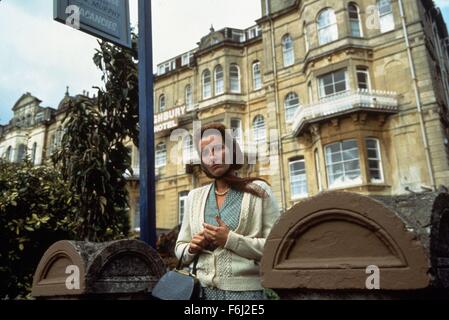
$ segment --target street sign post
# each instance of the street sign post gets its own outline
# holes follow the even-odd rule
[[[113,43],[126,47],[131,48],[131,32],[130,25],[129,0],[104,0],[100,1],[96,0],[54,0],[54,19],[59,22],[72,26],[79,30]]]
[[[140,135],[139,139],[140,163],[140,229],[141,239],[156,249],[156,204],[155,171],[154,121],[153,102],[153,67],[152,44],[151,1],[147,0],[139,0],[138,4],[139,18],[139,51],[138,55],[139,59],[139,99]]]
[[[139,112],[140,134],[139,140],[140,166],[140,239],[155,248],[157,239],[156,230],[156,202],[155,179],[154,146],[153,79],[151,0],[139,0],[138,4],[139,14],[139,50],[138,54],[139,60]],[[129,4],[128,0],[54,0],[54,20],[73,26],[82,31],[118,45],[131,48]]]

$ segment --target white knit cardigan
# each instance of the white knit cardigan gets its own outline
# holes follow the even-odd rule
[[[270,187],[264,181],[254,181],[267,192],[268,197],[261,198],[248,193],[244,194],[242,201],[239,224],[235,231],[230,231],[227,242],[224,248],[219,248],[213,251],[203,251],[200,255],[197,267],[197,275],[203,287],[215,287],[223,290],[238,291],[262,290],[259,266],[266,239],[270,232],[273,225],[279,217],[279,207]],[[191,264],[195,255],[188,253],[188,247],[193,236],[203,230],[204,212],[207,198],[212,186],[211,184],[192,190],[189,194],[186,201],[186,209],[175,249],[176,256],[179,260],[186,247],[183,259],[184,264]]]

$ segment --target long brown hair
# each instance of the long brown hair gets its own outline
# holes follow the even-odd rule
[[[220,123],[213,123],[202,126],[200,132],[195,132],[194,137],[195,145],[201,160],[201,165],[202,169],[207,176],[212,179],[216,179],[216,177],[212,176],[203,163],[201,147],[200,146],[201,139],[215,134],[219,132],[221,136],[223,143],[225,142],[232,141],[233,151],[232,163],[226,174],[220,178],[228,184],[233,189],[243,192],[247,192],[261,198],[269,197],[266,191],[261,187],[253,182],[258,180],[263,181],[269,185],[269,183],[264,179],[257,177],[239,177],[234,174],[234,172],[242,168],[244,164],[240,163],[237,163],[237,159],[243,159],[243,154],[239,145],[235,138],[231,136],[224,125]],[[205,131],[207,135],[204,135]]]

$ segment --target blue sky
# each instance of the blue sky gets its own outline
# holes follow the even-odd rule
[[[68,85],[72,94],[80,93],[84,90],[94,92],[92,87],[100,84],[100,74],[93,64],[92,57],[97,46],[96,39],[59,23],[53,21],[53,0],[0,0],[0,124],[6,124],[12,117],[11,107],[23,93],[29,92],[41,99],[43,106],[57,107]],[[217,29],[227,26],[245,28],[253,25],[255,20],[260,17],[260,0],[197,0],[193,1],[177,0],[153,0],[154,61],[158,63],[194,48],[196,43],[208,32],[211,24]],[[446,21],[449,21],[449,0],[437,0],[436,2],[443,10]],[[136,23],[136,0],[131,0],[131,21]]]

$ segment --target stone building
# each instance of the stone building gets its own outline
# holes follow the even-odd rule
[[[212,27],[194,49],[158,65],[155,81],[154,101],[156,142],[157,208],[157,229],[171,229],[179,224],[184,210],[185,199],[189,191],[208,182],[197,163],[191,136],[196,120],[202,124],[218,121],[233,129],[244,150],[247,159],[259,157],[256,162],[245,165],[241,175],[260,176],[269,181],[283,211],[302,201],[323,191],[346,190],[366,195],[393,196],[436,189],[440,185],[449,185],[448,139],[449,71],[449,45],[447,29],[440,11],[431,0],[407,0],[380,0],[342,1],[338,0],[261,0],[262,13],[255,25],[243,30],[231,28],[216,30]],[[57,121],[48,126],[45,122],[28,130],[17,127],[1,128],[0,153],[12,160],[17,159],[26,134],[34,136],[42,143],[38,150],[48,150],[58,138]],[[133,226],[138,227],[138,178],[132,177],[129,184],[130,198]],[[28,121],[17,111],[24,105],[38,115],[39,101],[26,94],[15,106],[15,120]],[[132,146],[134,172],[138,170],[138,150]],[[25,145],[32,154],[34,140]],[[191,135],[183,134],[175,129],[183,129]],[[58,111],[47,111],[57,116]]]
[[[3,159],[12,162],[18,162],[23,161],[27,155],[31,162],[36,165],[41,165],[49,158],[60,145],[63,134],[62,120],[65,115],[66,107],[65,103],[70,97],[68,91],[57,108],[40,106],[42,101],[30,93],[26,93],[21,96],[12,108],[13,112],[13,117],[7,125],[0,126],[0,154]]]
[[[399,0],[319,1],[266,1],[262,0],[262,15],[255,26],[242,30],[227,28],[220,30],[211,29],[194,50],[159,64],[155,82],[156,143],[158,228],[171,228],[179,223],[185,197],[189,190],[207,183],[207,179],[196,164],[190,165],[193,146],[189,136],[172,135],[175,129],[186,129],[192,134],[194,120],[204,123],[219,121],[231,128],[245,147],[245,156],[250,157],[257,145],[257,154],[266,156],[244,167],[242,175],[261,176],[270,182],[282,209],[286,210],[304,199],[324,191],[345,190],[367,195],[399,195],[432,189],[449,183],[448,142],[448,125],[449,59],[447,30],[441,14],[432,1],[416,0],[404,2]]]

